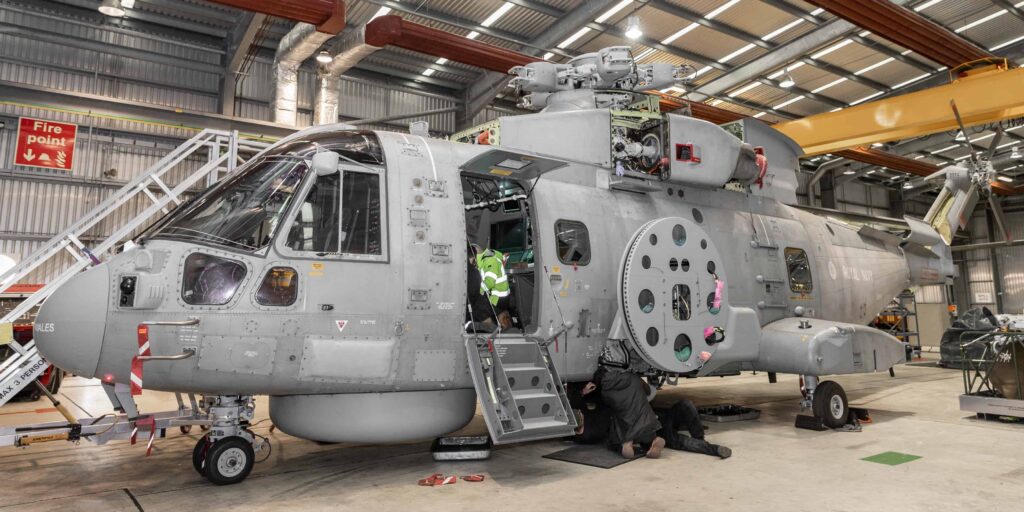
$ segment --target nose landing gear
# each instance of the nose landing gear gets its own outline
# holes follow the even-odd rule
[[[219,395],[204,398],[205,404],[213,423],[210,433],[201,437],[193,450],[192,457],[193,466],[198,473],[217,485],[227,485],[241,482],[249,475],[256,460],[256,453],[270,449],[267,440],[254,434],[249,428],[254,411],[254,398],[250,395]]]

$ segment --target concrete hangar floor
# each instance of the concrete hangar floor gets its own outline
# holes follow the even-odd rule
[[[248,480],[233,486],[215,487],[191,468],[189,455],[199,433],[172,432],[155,442],[152,456],[144,458],[145,446],[116,441],[104,446],[47,443],[24,449],[0,449],[0,511],[102,510],[106,511],[293,510],[425,511],[492,510],[538,511],[705,510],[865,511],[870,510],[929,511],[946,510],[1020,510],[1024,484],[1024,443],[1019,442],[1023,426],[979,420],[958,409],[957,395],[963,390],[960,371],[911,366],[898,368],[895,380],[884,373],[838,377],[853,405],[869,408],[874,421],[859,433],[806,431],[793,428],[799,395],[796,376],[780,376],[777,384],[769,385],[764,374],[681,382],[681,387],[665,387],[656,400],[686,395],[699,404],[737,403],[761,409],[760,420],[709,426],[709,439],[734,448],[733,458],[722,460],[690,453],[667,451],[660,460],[640,459],[607,470],[541,458],[567,446],[558,440],[495,448],[488,461],[437,463],[429,456],[429,442],[389,446],[320,445],[278,433],[269,434],[273,447],[269,460],[257,464]],[[109,405],[97,382],[70,378],[61,390],[61,399],[80,415],[100,415]],[[0,424],[59,420],[47,401],[13,403],[0,410]],[[429,487],[417,486],[418,480],[436,472],[461,475],[483,473],[485,482]],[[146,391],[138,402],[143,411],[173,410],[173,395]],[[873,463],[861,459],[889,451],[922,457],[899,465]],[[463,433],[484,433],[486,429],[479,414]],[[260,400],[256,421],[267,417],[266,400]],[[268,436],[269,421],[256,426],[257,433]]]

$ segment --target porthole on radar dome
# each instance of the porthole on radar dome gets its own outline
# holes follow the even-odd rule
[[[684,227],[680,224],[676,224],[672,230],[672,238],[675,245],[680,247],[684,245],[686,241],[686,231]]]
[[[692,354],[692,346],[690,338],[685,334],[679,334],[675,339],[673,347],[676,359],[682,362],[688,361]]]
[[[646,341],[649,346],[653,347],[658,344],[660,335],[658,331],[655,327],[650,327],[646,332]]]
[[[644,313],[651,313],[655,306],[655,298],[653,292],[647,289],[645,289],[640,292],[638,300],[639,305],[641,309]]]

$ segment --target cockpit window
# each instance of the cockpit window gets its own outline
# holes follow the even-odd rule
[[[155,238],[171,238],[227,246],[231,248],[254,252],[268,245],[308,169],[306,162],[301,158],[276,156],[263,158],[238,175],[212,190],[173,215],[171,219],[156,230],[151,236]]]
[[[247,273],[246,267],[240,262],[216,256],[200,253],[192,253],[186,259],[182,279],[182,299],[189,305],[223,306],[229,303],[242,283]]]
[[[267,247],[280,226],[307,174],[309,158],[317,152],[326,150],[338,153],[343,163],[383,171],[384,159],[380,141],[374,133],[369,131],[321,131],[303,135],[276,145],[261,156],[249,162],[234,174],[178,208],[147,229],[142,238],[165,238],[223,246],[237,250],[255,252]],[[366,243],[367,250],[372,250],[373,243]]]
[[[785,255],[790,284],[791,291],[799,293],[810,293],[813,289],[813,281],[809,261],[805,251],[797,248],[785,248]]]
[[[384,255],[382,226],[383,204],[381,174],[369,168],[351,166],[335,174],[318,177],[304,200],[297,209],[295,219],[290,227],[286,244],[291,250],[299,252],[313,252],[319,255],[345,255],[379,257]]]

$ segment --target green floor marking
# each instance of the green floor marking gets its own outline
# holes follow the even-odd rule
[[[883,464],[893,466],[909,462],[922,458],[919,456],[889,451],[861,459],[861,460]]]

